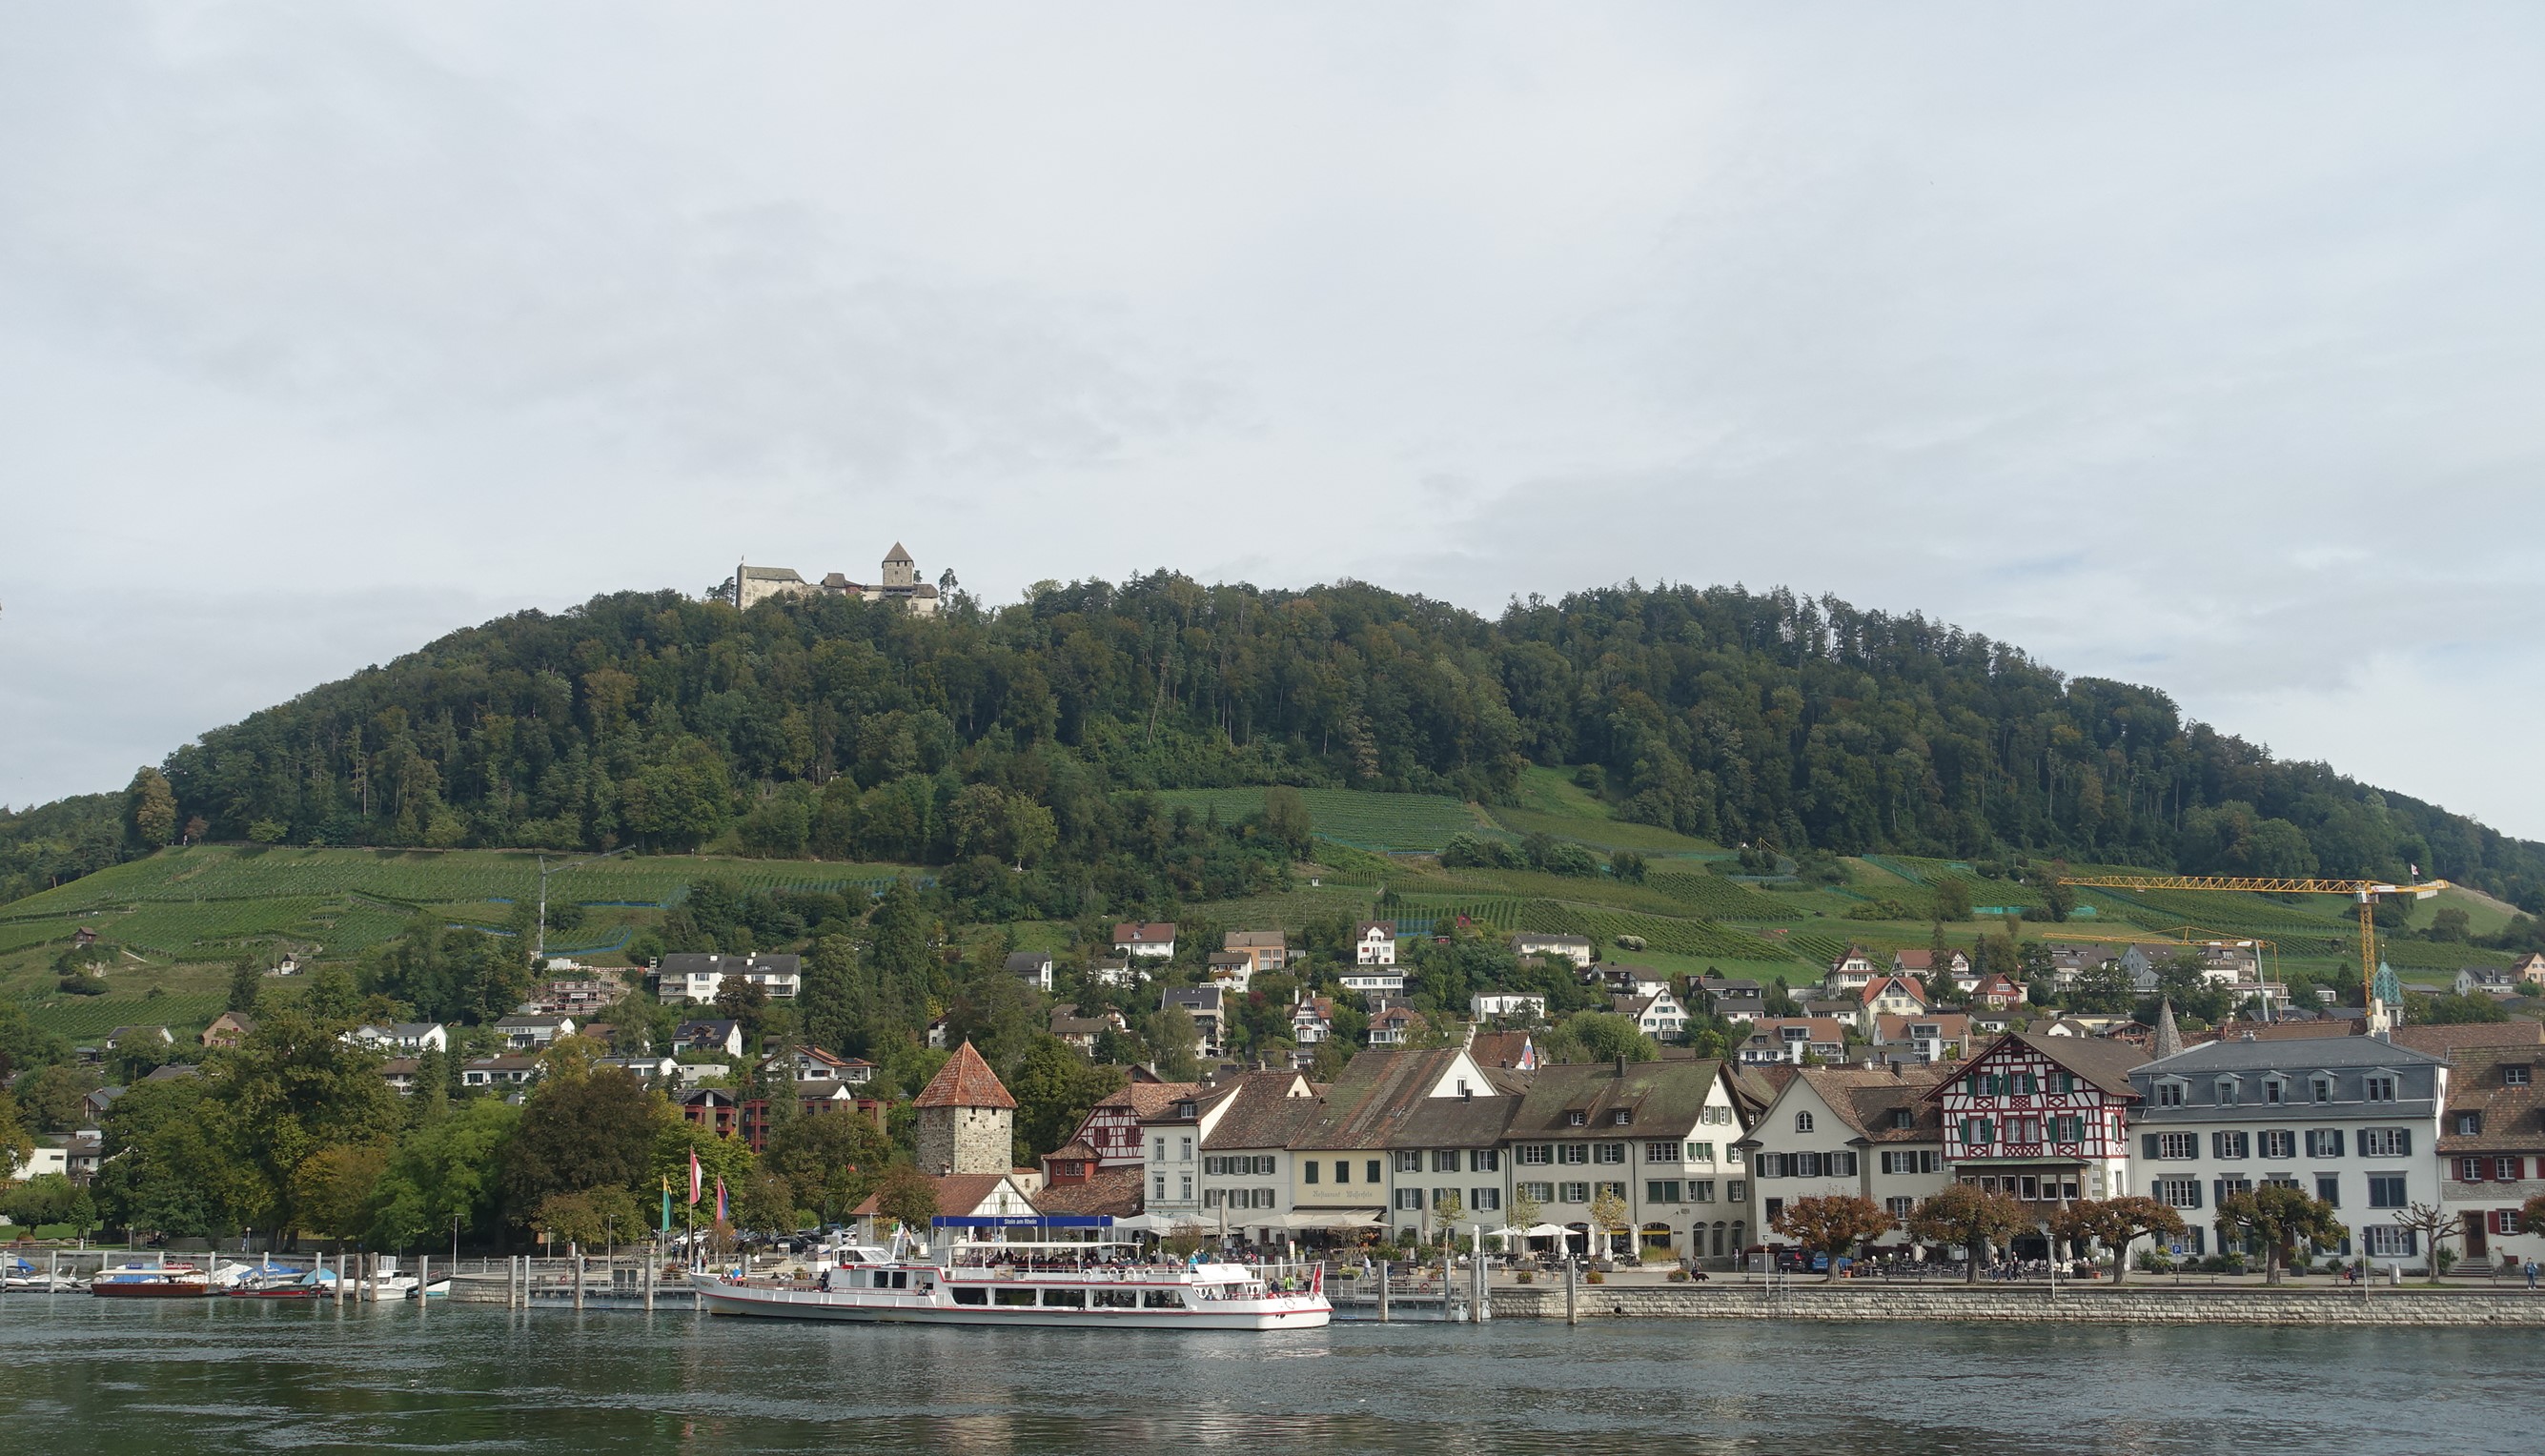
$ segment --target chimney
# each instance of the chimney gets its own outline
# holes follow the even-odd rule
[[[1615,1073],[1621,1079],[1626,1075],[1627,1061],[1626,1057],[1621,1053],[1615,1059]]]

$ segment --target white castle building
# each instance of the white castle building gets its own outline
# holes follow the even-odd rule
[[[898,541],[880,563],[881,581],[875,584],[857,583],[834,571],[818,582],[807,581],[791,568],[739,565],[734,579],[735,605],[745,610],[759,602],[775,596],[831,594],[859,597],[867,602],[898,602],[917,615],[931,615],[940,608],[940,589],[918,579],[916,563]]]

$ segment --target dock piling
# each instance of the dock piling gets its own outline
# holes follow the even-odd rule
[[[1573,1257],[1568,1254],[1565,1265],[1565,1318],[1568,1326],[1578,1326],[1577,1265]]]
[[[1387,1261],[1381,1260],[1377,1267],[1377,1318],[1380,1323],[1390,1323],[1390,1287]]]

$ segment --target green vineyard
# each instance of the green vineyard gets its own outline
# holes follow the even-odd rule
[[[1454,833],[1495,833],[1484,827],[1464,802],[1449,796],[1311,788],[1299,790],[1308,810],[1314,835],[1349,847],[1388,852],[1437,852]],[[1191,808],[1196,814],[1214,809],[1225,823],[1262,812],[1266,790],[1262,787],[1159,790],[1153,795],[1166,805]]]

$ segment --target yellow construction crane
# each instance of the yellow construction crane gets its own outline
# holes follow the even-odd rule
[[[2348,897],[2356,904],[2360,940],[2364,1010],[2374,1030],[2391,1024],[2393,1010],[2385,1007],[2375,984],[2378,960],[2373,916],[2376,899],[2383,895],[2409,895],[2422,900],[2454,886],[2444,879],[2396,884],[2377,880],[2205,876],[2062,876],[2059,883],[2077,887],[2147,891],[2227,891],[2265,894],[2334,894]]]

